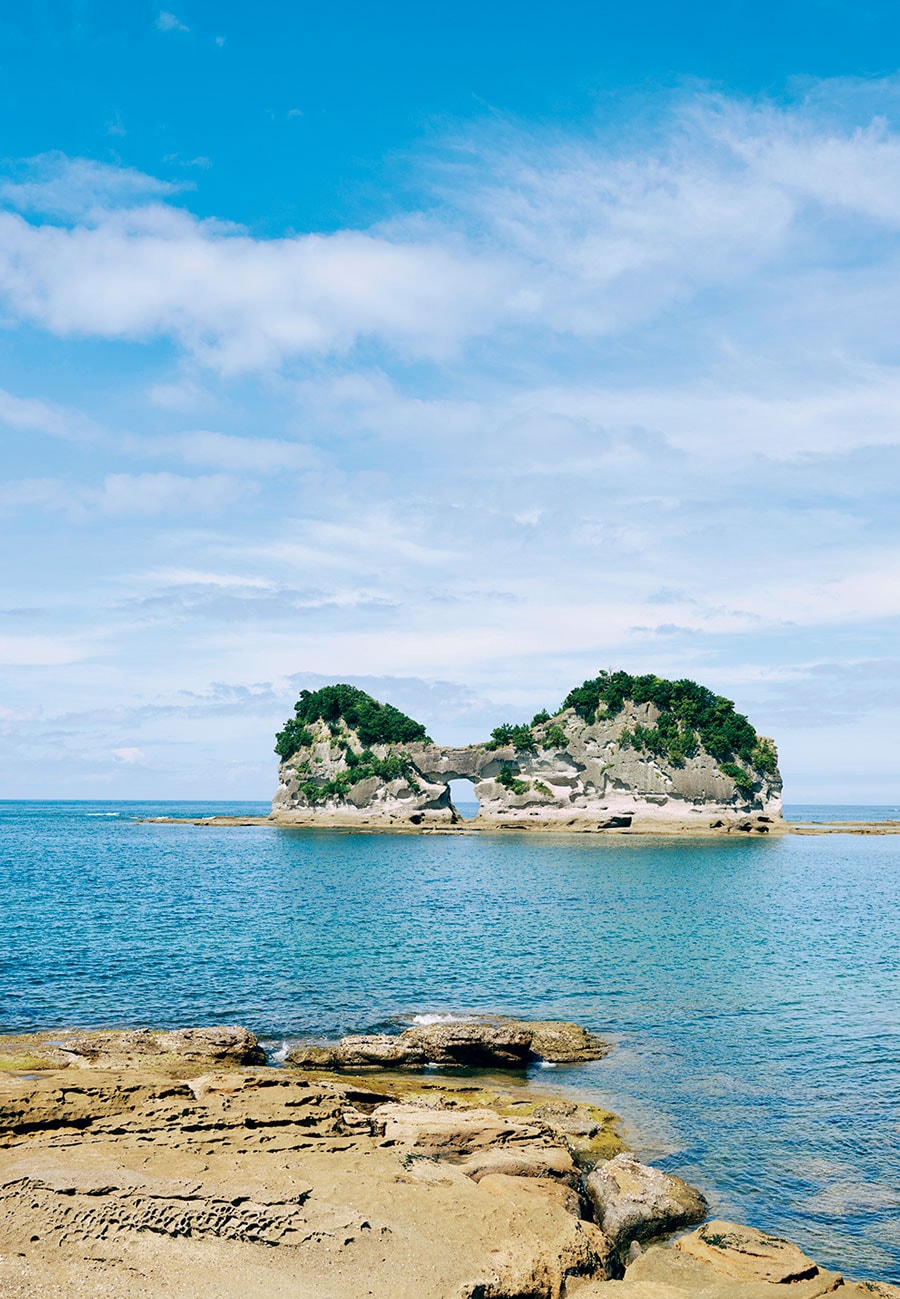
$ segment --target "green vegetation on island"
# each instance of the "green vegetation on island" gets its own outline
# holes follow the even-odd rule
[[[530,790],[531,784],[518,778],[511,764],[504,763],[497,778],[498,782],[512,793],[518,795],[522,795]]]
[[[688,679],[669,681],[650,674],[634,676],[622,671],[604,672],[572,690],[563,702],[562,709],[571,708],[588,723],[617,716],[627,700],[637,704],[653,704],[660,714],[653,728],[637,725],[621,734],[620,743],[666,758],[675,765],[681,765],[702,746],[718,763],[723,773],[731,777],[743,792],[753,788],[752,775],[733,760],[737,757],[755,771],[773,775],[777,768],[777,755],[772,741],[759,737],[746,717],[736,711],[733,702]]]
[[[490,740],[483,746],[490,751],[510,746],[518,750],[527,750],[534,751],[538,749],[563,748],[566,743],[565,730],[557,723],[546,727],[552,716],[544,710],[535,716],[530,725],[505,723],[493,729]]]
[[[332,799],[343,799],[354,785],[372,776],[387,781],[402,778],[410,785],[413,772],[411,759],[404,753],[393,753],[381,760],[368,748],[357,754],[346,742],[343,746],[346,768],[337,772],[331,779],[320,782],[312,778],[300,784],[299,791],[310,804],[324,803]]]
[[[342,723],[348,729],[356,731],[361,742],[367,749],[374,745],[430,742],[425,727],[390,704],[383,704],[358,688],[343,683],[324,687],[316,691],[303,690],[295,707],[295,717],[287,721],[283,729],[277,733],[275,751],[284,761],[314,741],[308,726],[320,720],[326,722],[333,729]]]
[[[760,736],[730,700],[689,679],[670,681],[651,674],[635,676],[623,671],[603,672],[570,691],[555,716],[542,709],[529,724],[504,723],[494,728],[485,750],[514,749],[527,766],[539,751],[564,750],[571,741],[561,714],[571,710],[590,726],[617,718],[627,704],[653,706],[657,713],[652,725],[636,722],[620,728],[617,744],[664,760],[678,768],[702,750],[710,755],[743,796],[750,796],[762,776],[777,774],[777,755],[773,742]],[[413,789],[418,787],[413,759],[398,746],[431,742],[423,726],[397,709],[348,684],[334,684],[315,691],[302,690],[294,715],[276,735],[276,751],[282,760],[295,759],[294,768],[300,794],[310,805],[345,799],[354,786],[372,777],[385,781],[402,779]],[[503,762],[496,781],[513,794],[525,794],[534,784],[521,778],[518,762]],[[318,738],[329,739],[329,761],[317,764],[312,749]],[[394,749],[381,758],[373,750],[376,745]],[[537,792],[552,792],[541,784]]]

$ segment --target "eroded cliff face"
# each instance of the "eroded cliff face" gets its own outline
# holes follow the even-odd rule
[[[639,750],[627,741],[636,726],[653,727],[660,716],[655,705],[626,703],[617,716],[589,723],[570,708],[532,729],[533,747],[443,747],[431,744],[377,745],[365,750],[357,732],[338,723],[317,722],[311,729],[311,743],[281,763],[272,814],[282,822],[419,829],[462,826],[450,797],[449,781],[461,778],[472,780],[481,810],[465,827],[561,830],[675,831],[767,833],[781,828],[781,781],[777,768],[768,773],[742,764],[740,782],[722,770],[722,765],[699,744],[693,755],[676,761]]]

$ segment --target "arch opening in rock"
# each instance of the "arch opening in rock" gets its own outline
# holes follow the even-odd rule
[[[464,820],[472,820],[477,816],[480,808],[480,803],[476,794],[474,784],[471,780],[460,778],[450,780],[449,784],[451,800],[460,817]]]

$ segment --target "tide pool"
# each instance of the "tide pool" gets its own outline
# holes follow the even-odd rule
[[[535,1071],[535,1081],[574,1091],[616,1110],[637,1153],[701,1185],[717,1213],[786,1235],[826,1265],[900,1282],[900,908],[900,837],[825,836],[704,841],[516,835],[400,836],[258,828],[220,829],[140,824],[137,815],[266,814],[268,804],[0,804],[0,1031],[28,1031],[52,1026],[246,1024],[272,1047],[308,1034],[326,1037],[403,1026],[416,1015],[485,1012],[576,1020],[607,1036],[616,1048],[603,1062]],[[826,819],[823,809],[804,808],[794,819]]]

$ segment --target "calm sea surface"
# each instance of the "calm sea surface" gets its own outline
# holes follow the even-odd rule
[[[64,1026],[244,1023],[275,1047],[299,1037],[404,1026],[416,1015],[488,1011],[579,1020],[617,1044],[607,1060],[535,1073],[535,1080],[591,1096],[621,1113],[627,1138],[639,1153],[701,1185],[717,1213],[791,1236],[823,1263],[897,1282],[900,1272],[900,837],[835,836],[705,842],[514,835],[423,837],[139,824],[136,815],[267,812],[268,804],[0,804],[0,1032]],[[900,809],[791,809],[793,819],[900,817]]]

